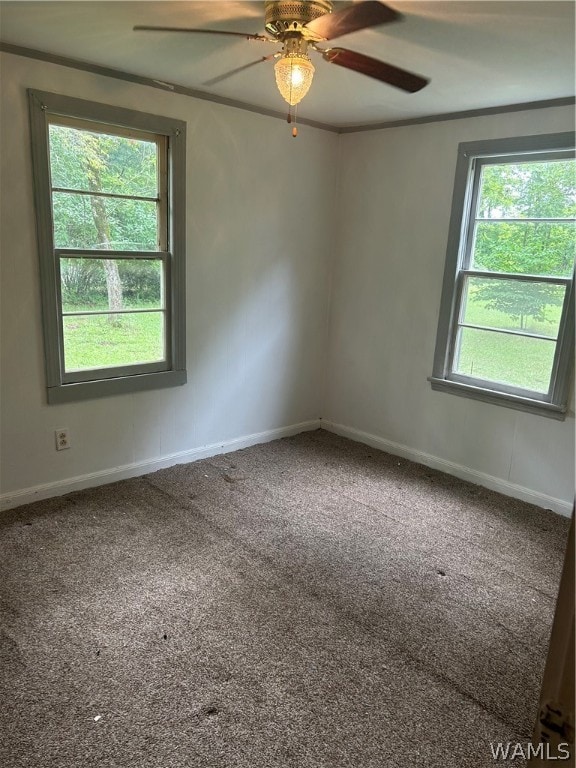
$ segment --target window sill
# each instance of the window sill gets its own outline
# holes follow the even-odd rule
[[[558,420],[565,420],[567,413],[567,409],[561,406],[517,395],[495,391],[463,383],[439,378],[433,376],[428,378],[434,391],[440,391],[485,402],[551,418]]]
[[[131,393],[181,385],[186,384],[187,378],[185,369],[165,372],[141,374],[101,380],[58,385],[47,389],[48,403],[53,404],[86,400],[100,397]]]

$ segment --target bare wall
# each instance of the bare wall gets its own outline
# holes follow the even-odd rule
[[[1,353],[1,494],[6,497],[50,484],[43,494],[62,492],[76,478],[98,475],[98,482],[113,478],[118,467],[148,468],[157,460],[206,446],[302,424],[320,417],[321,376],[325,366],[330,239],[338,137],[306,126],[295,141],[287,125],[278,120],[149,88],[6,54],[2,56],[1,239]],[[29,87],[180,118],[188,122],[187,273],[187,386],[61,405],[46,405],[33,190],[26,93]],[[73,448],[57,453],[54,449],[54,429],[68,426]]]
[[[558,421],[431,390],[427,379],[432,370],[458,142],[574,130],[574,113],[571,106],[455,120],[341,136],[337,247],[334,265],[328,367],[323,417],[343,433],[378,444],[420,461],[563,512],[569,512],[574,494],[574,416]]]
[[[294,142],[286,125],[275,119],[6,54],[3,63],[1,169],[1,324],[0,501],[10,504],[109,479],[200,455],[205,446],[239,445],[247,439],[314,425],[320,416],[325,426],[500,490],[566,513],[574,494],[574,415],[563,423],[433,391],[426,380],[431,372],[458,142],[573,129],[573,110],[567,107],[443,122],[340,136],[304,127]],[[183,387],[54,406],[46,405],[39,291],[26,94],[30,87],[173,116],[188,121],[187,344],[189,382]],[[65,426],[71,430],[73,449],[58,453],[54,450],[54,429]]]

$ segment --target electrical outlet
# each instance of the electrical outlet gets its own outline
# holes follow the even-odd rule
[[[60,428],[55,431],[55,436],[56,450],[60,451],[61,450],[69,449],[71,447],[70,440],[69,432],[68,428]]]

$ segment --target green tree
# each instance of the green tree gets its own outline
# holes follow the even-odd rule
[[[79,133],[82,161],[86,175],[89,191],[96,193],[90,197],[91,210],[98,240],[98,248],[106,250],[111,250],[111,227],[106,208],[106,199],[98,196],[104,189],[103,184],[102,173],[106,166],[105,157],[108,153],[107,148],[111,138],[85,132]],[[105,272],[109,310],[120,311],[123,307],[122,286],[117,261],[105,259],[103,263]],[[119,318],[114,315],[109,315],[108,320],[112,323],[119,323]]]
[[[50,148],[52,183],[54,187],[69,190],[155,197],[157,181],[156,146],[153,142],[53,125],[50,130]],[[157,241],[157,220],[155,204],[139,200],[107,198],[97,194],[90,196],[65,192],[53,192],[55,242],[58,247],[112,249],[124,250],[155,249]],[[106,284],[109,309],[119,310],[123,305],[123,273],[138,272],[140,279],[140,292],[145,294],[155,290],[155,276],[153,270],[134,269],[134,264],[113,260],[67,259],[62,269],[63,289],[71,288],[66,297],[80,304],[90,304],[94,292],[101,288],[103,278]],[[148,280],[153,282],[143,289],[142,283]]]
[[[484,270],[509,273],[556,276],[570,276],[574,265],[574,224],[568,221],[538,221],[538,219],[570,219],[576,215],[576,186],[574,161],[554,161],[535,163],[489,165],[484,167],[477,217],[484,220],[477,223],[473,261],[474,267]],[[544,321],[550,308],[562,304],[562,293],[555,285],[508,280],[492,280],[481,284],[474,297],[485,302],[486,307],[504,312],[517,321],[524,329],[529,319]]]

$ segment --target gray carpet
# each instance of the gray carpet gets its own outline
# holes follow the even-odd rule
[[[0,517],[0,606],[2,610],[1,658],[0,765],[15,768],[478,768],[494,765],[489,742],[528,740],[533,724],[569,521],[548,512],[324,432],[318,431],[16,509]]]

